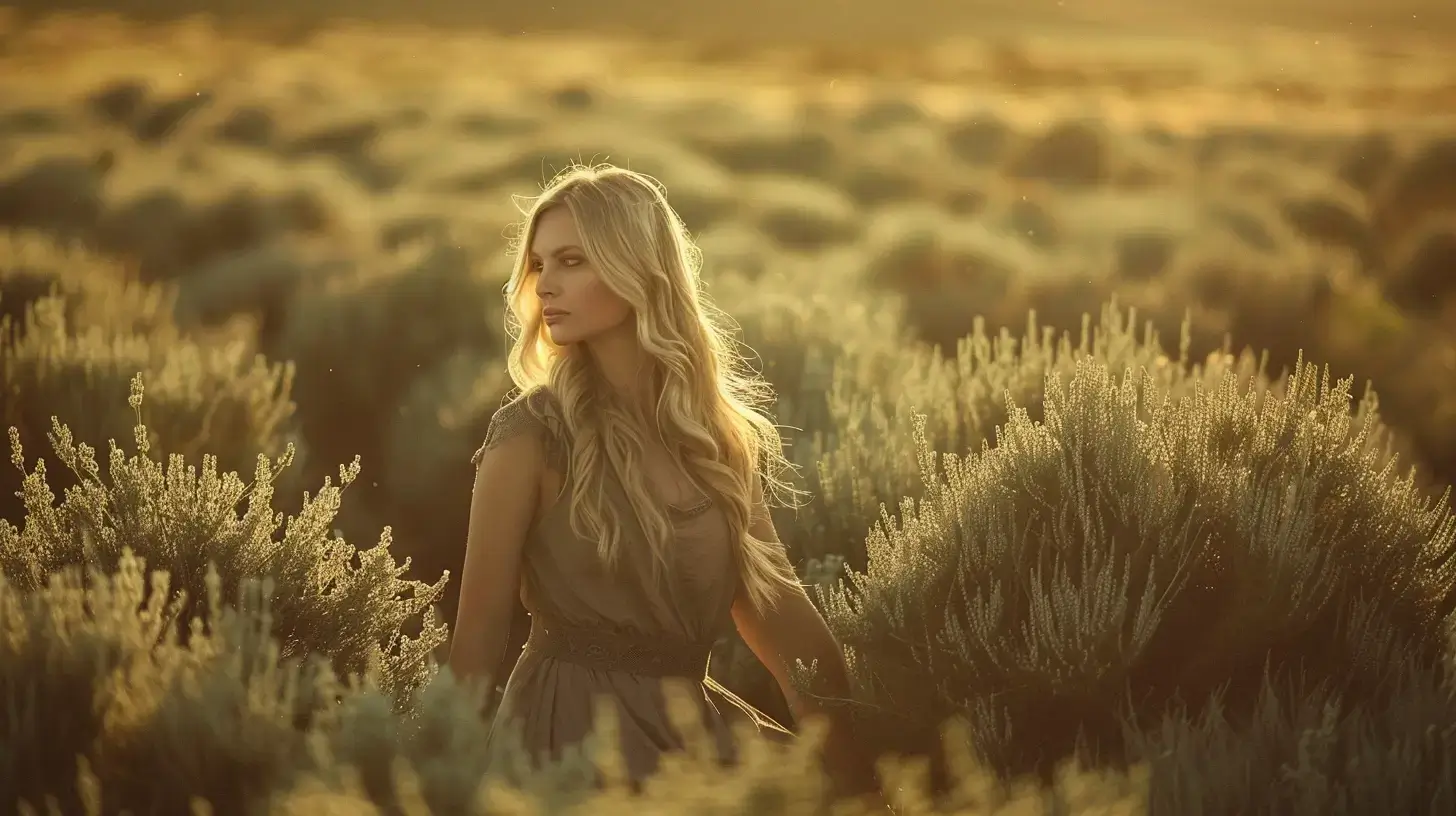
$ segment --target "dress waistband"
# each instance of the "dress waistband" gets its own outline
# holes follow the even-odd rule
[[[618,671],[652,677],[679,677],[702,681],[706,679],[711,647],[690,642],[666,633],[650,636],[630,634],[595,628],[566,625],[532,614],[532,627],[524,650],[597,670]]]

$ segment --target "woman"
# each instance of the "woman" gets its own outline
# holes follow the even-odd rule
[[[756,408],[768,387],[747,372],[700,292],[697,252],[659,185],[647,176],[611,166],[574,167],[554,180],[535,201],[519,233],[515,267],[507,289],[512,346],[507,369],[522,394],[498,411],[475,458],[476,471],[459,603],[449,662],[458,678],[476,679],[495,669],[505,647],[517,593],[532,615],[531,635],[505,687],[493,731],[509,723],[534,755],[556,757],[590,733],[593,703],[602,698],[616,701],[625,770],[637,782],[655,771],[661,753],[684,747],[667,717],[663,683],[686,680],[725,762],[733,760],[732,721],[748,717],[765,736],[786,735],[785,730],[705,676],[709,647],[732,625],[776,679],[799,718],[821,713],[788,682],[794,661],[817,662],[825,695],[848,696],[845,662],[823,619],[799,584],[770,518],[768,503],[792,489],[777,477],[787,466],[776,429]],[[874,789],[873,771],[848,738],[847,722],[832,716],[825,758],[833,777],[861,791]]]

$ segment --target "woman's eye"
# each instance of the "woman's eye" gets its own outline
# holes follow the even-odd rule
[[[581,259],[577,258],[568,257],[562,259],[562,264],[568,267],[573,267],[578,265],[581,263]]]

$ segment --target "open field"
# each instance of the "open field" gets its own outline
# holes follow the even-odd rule
[[[1072,334],[1112,299],[1159,329],[1161,349],[1130,328],[1096,353],[1107,364],[1239,372],[1238,351],[1267,352],[1270,377],[1304,359],[1375,390],[1401,464],[1431,496],[1456,480],[1456,62],[1449,55],[1456,13],[1433,4],[1382,4],[1382,19],[1360,17],[1364,4],[1229,4],[1221,15],[1126,0],[1113,5],[1009,4],[897,6],[902,27],[849,13],[825,20],[800,3],[768,29],[733,30],[757,8],[751,1],[653,22],[654,3],[617,7],[619,26],[674,34],[661,40],[592,34],[588,5],[554,4],[573,25],[554,26],[538,5],[495,10],[495,29],[530,28],[531,36],[380,23],[126,22],[112,17],[0,14],[0,232],[0,311],[20,333],[0,345],[0,424],[16,426],[27,456],[54,459],[45,436],[53,413],[104,452],[106,437],[130,444],[130,376],[145,371],[149,427],[164,452],[219,455],[222,467],[252,474],[254,456],[293,443],[300,456],[270,499],[279,511],[298,512],[300,497],[359,455],[363,466],[332,525],[357,546],[391,525],[395,551],[425,583],[459,570],[469,496],[469,457],[503,394],[500,285],[506,280],[505,226],[519,217],[514,200],[570,161],[610,161],[657,175],[703,248],[709,292],[738,319],[782,397],[781,416],[818,504],[779,527],[815,582],[875,567],[865,538],[880,509],[922,489],[908,412],[929,414],[928,441],[943,452],[976,451],[1010,420],[1003,389],[1041,418],[1044,373],[1075,368],[1034,336],[1009,363],[985,335],[1021,336],[1029,318]],[[781,714],[777,693],[731,642],[718,662],[743,694]],[[1432,568],[1426,630],[1445,630],[1451,584],[1444,567]],[[22,525],[19,473],[0,472],[0,518]],[[25,315],[53,281],[67,293],[64,317]],[[1191,661],[1186,671],[1238,684],[1245,672]],[[1439,544],[1450,531],[1435,521],[1408,535]],[[160,287],[158,299],[117,283],[132,278]],[[384,20],[397,10],[365,3],[355,13]],[[926,18],[957,39],[927,42]],[[1183,317],[1191,317],[1186,358],[1178,353]],[[1338,535],[1373,537],[1363,519]],[[1431,764],[1451,773],[1449,746]],[[453,617],[453,585],[438,598]],[[685,37],[687,23],[718,36]]]

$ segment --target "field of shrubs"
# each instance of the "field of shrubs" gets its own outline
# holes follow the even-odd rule
[[[880,754],[885,794],[901,813],[1435,814],[1456,812],[1456,683],[1451,682],[1456,536],[1448,486],[1456,481],[1456,64],[1413,47],[1270,35],[1216,46],[1024,38],[879,53],[627,42],[334,25],[301,33],[60,15],[25,23],[0,13],[0,428],[8,429],[9,467],[0,468],[0,800],[30,813],[829,813],[810,728],[795,746],[759,746],[733,771],[691,752],[633,800],[614,783],[609,750],[530,770],[506,744],[487,753],[484,726],[443,670],[471,488],[470,456],[507,393],[501,290],[516,201],[571,161],[610,161],[657,175],[702,246],[709,294],[736,319],[778,395],[777,415],[812,502],[776,523],[851,662],[854,721]],[[780,719],[788,714],[768,674],[732,639],[714,653],[713,676]]]

